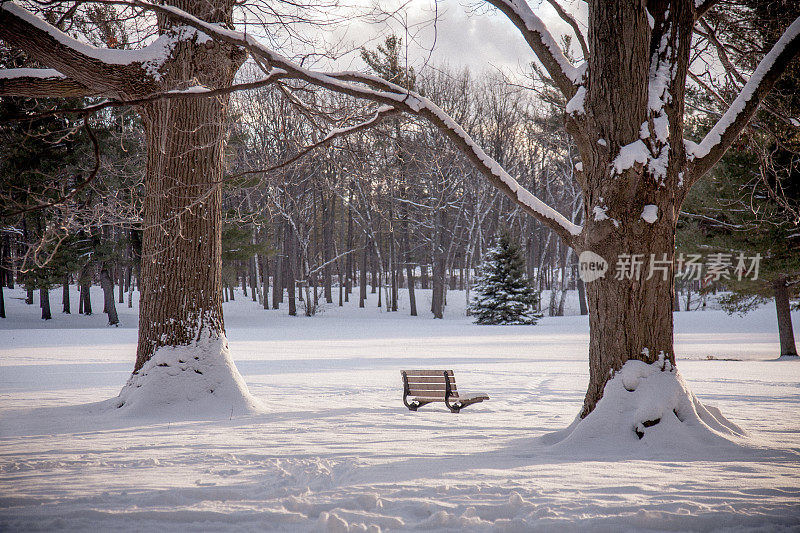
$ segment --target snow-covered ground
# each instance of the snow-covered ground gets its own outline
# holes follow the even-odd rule
[[[316,318],[288,317],[284,311],[266,311],[237,292],[237,301],[224,304],[231,353],[251,392],[265,405],[265,413],[254,416],[229,415],[218,421],[190,415],[179,421],[154,413],[151,419],[110,416],[94,403],[118,395],[132,370],[136,337],[136,307],[118,306],[123,326],[109,329],[101,312],[90,317],[60,314],[60,290],[53,298],[53,321],[41,322],[37,305],[25,306],[21,290],[5,291],[8,318],[0,321],[0,530],[191,531],[386,531],[408,529],[440,531],[800,531],[800,361],[773,361],[778,350],[774,311],[770,305],[740,319],[717,311],[676,313],[678,368],[692,391],[749,433],[739,445],[647,446],[647,439],[626,446],[550,446],[542,436],[570,425],[579,410],[587,382],[588,323],[585,317],[544,318],[537,326],[475,326],[463,314],[463,294],[451,292],[445,320],[433,321],[428,312],[430,295],[420,291],[421,317],[377,311],[373,294],[365,310],[352,301],[343,309],[328,304]],[[401,368],[454,368],[460,389],[487,392],[492,399],[452,415],[439,403],[409,413],[401,403]],[[800,339],[800,313],[793,313],[796,335]],[[93,305],[103,305],[98,290]]]

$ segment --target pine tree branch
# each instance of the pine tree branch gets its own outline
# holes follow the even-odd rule
[[[800,18],[797,18],[789,27],[778,41],[762,60],[735,100],[717,123],[698,145],[690,141],[685,141],[687,154],[689,161],[687,188],[691,186],[711,168],[724,154],[748,123],[766,96],[794,58],[800,51]]]

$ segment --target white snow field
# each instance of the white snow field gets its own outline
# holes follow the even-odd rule
[[[285,310],[265,311],[238,292],[236,301],[224,304],[230,352],[252,395],[264,406],[259,414],[243,415],[222,405],[207,417],[202,412],[118,414],[107,407],[126,382],[134,363],[137,307],[118,306],[123,326],[109,329],[101,312],[89,317],[60,314],[60,291],[53,291],[53,321],[40,321],[38,305],[25,305],[18,289],[5,292],[8,318],[0,320],[0,531],[397,531],[800,531],[800,361],[774,361],[778,348],[774,308],[770,305],[742,318],[711,310],[675,313],[678,368],[689,388],[713,412],[713,406],[747,433],[741,438],[694,441],[664,422],[661,437],[638,440],[630,427],[616,440],[606,438],[613,428],[599,428],[595,444],[591,434],[556,444],[552,433],[568,427],[580,409],[587,381],[588,322],[585,317],[544,318],[537,326],[476,326],[463,314],[463,293],[450,292],[445,320],[430,319],[428,292],[419,291],[420,318],[377,310],[373,294],[364,310],[357,307],[357,296],[342,309],[330,304],[315,318],[285,316]],[[453,368],[460,390],[487,392],[491,399],[453,414],[437,403],[411,413],[402,404],[400,370],[408,368]],[[793,313],[796,335],[800,340],[800,313]],[[92,303],[102,306],[99,289]]]

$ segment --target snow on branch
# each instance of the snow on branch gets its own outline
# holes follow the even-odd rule
[[[0,70],[0,79],[37,78],[42,79],[65,78],[66,76],[54,69],[30,68],[12,68]]]
[[[789,63],[800,50],[800,16],[787,29],[777,42],[762,60],[739,94],[724,114],[699,144],[685,140],[686,153],[691,165],[690,170],[692,179],[690,185],[708,171],[722,156],[743,129],[758,108],[763,99],[786,68]]]
[[[170,32],[161,35],[145,48],[130,50],[99,48],[73,38],[31,12],[12,2],[1,2],[0,7],[0,39],[31,54],[69,78],[88,84],[97,92],[116,95],[119,82],[135,83],[143,76],[156,81],[160,79],[160,70],[179,41],[195,38],[199,41],[208,40],[208,36],[200,35],[194,27],[173,28]]]
[[[165,15],[194,27],[216,39],[244,48],[271,68],[285,70],[285,77],[299,80],[343,94],[383,104],[396,110],[425,118],[445,135],[475,164],[477,169],[496,187],[524,210],[550,228],[570,245],[583,228],[573,223],[524,188],[493,159],[445,112],[430,100],[413,91],[374,76],[360,74],[355,72],[325,73],[313,71],[293,62],[262,44],[251,35],[208,23],[173,6],[153,4],[139,0],[132,0],[127,3]],[[570,82],[574,94],[575,88]]]
[[[534,14],[525,0],[485,0],[505,14],[518,29],[558,87],[567,98],[572,98],[582,78],[585,67],[577,68],[570,63],[563,51],[539,17]],[[589,58],[584,50],[585,59]]]

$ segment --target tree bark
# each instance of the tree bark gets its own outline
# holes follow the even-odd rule
[[[795,341],[791,317],[789,293],[788,290],[788,278],[783,276],[772,282],[776,307],[780,342],[780,356],[797,356],[798,354]]]
[[[673,324],[674,274],[672,261],[674,250],[674,220],[666,216],[655,224],[640,223],[641,234],[621,233],[605,241],[598,253],[609,262],[609,270],[605,276],[587,284],[590,331],[590,380],[581,415],[586,416],[601,398],[606,382],[629,360],[634,359],[652,363],[662,357],[674,365]],[[643,260],[638,280],[633,269],[631,278],[618,279],[614,269],[618,261],[625,254],[635,255]],[[647,267],[651,254],[665,265],[666,273],[659,272],[647,279],[649,272]]]
[[[144,229],[141,269],[140,329],[136,363],[134,371],[138,371],[157,349],[166,346],[189,345],[204,335],[214,339],[224,334],[221,289],[221,204],[222,152],[225,105],[219,99],[186,99],[150,103],[144,107],[143,112],[148,150],[147,163]]]

